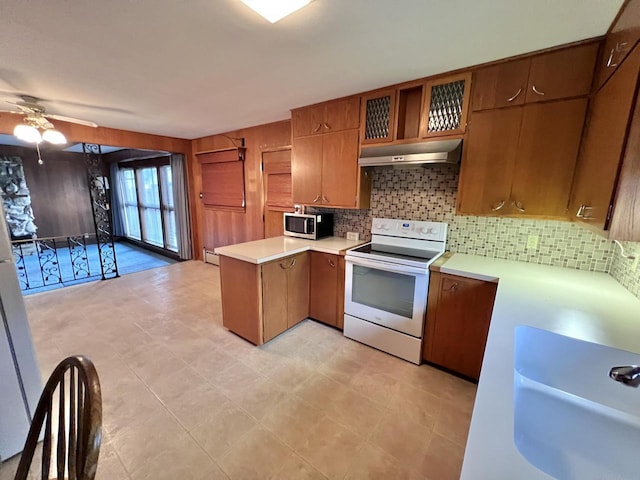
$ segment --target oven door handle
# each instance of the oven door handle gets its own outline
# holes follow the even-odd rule
[[[392,264],[359,258],[347,257],[345,261],[357,265],[379,270],[383,270],[396,273],[418,275],[428,275],[428,269],[402,265],[392,265]]]

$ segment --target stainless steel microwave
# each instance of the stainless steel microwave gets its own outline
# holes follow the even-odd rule
[[[284,213],[284,235],[314,240],[324,237],[333,235],[333,214],[322,213],[318,214],[306,214]]]

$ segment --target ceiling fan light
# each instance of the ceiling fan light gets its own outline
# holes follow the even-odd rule
[[[270,22],[274,23],[291,14],[309,4],[313,0],[240,0],[246,5],[262,16]]]
[[[59,145],[67,143],[67,139],[61,132],[54,129],[48,129],[43,132],[42,137],[45,141],[55,145]]]
[[[29,143],[38,143],[42,142],[42,137],[38,129],[30,125],[22,124],[18,124],[14,129],[13,134],[19,139]]]

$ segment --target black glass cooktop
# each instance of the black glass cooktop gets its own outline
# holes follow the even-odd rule
[[[357,252],[361,254],[366,254],[393,258],[397,259],[424,262],[428,262],[437,256],[441,254],[441,252],[428,251],[396,246],[369,243],[351,250],[351,252]]]

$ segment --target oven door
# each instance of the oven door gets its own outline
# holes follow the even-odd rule
[[[418,338],[422,337],[427,299],[429,273],[428,269],[392,264],[369,259],[346,257],[345,297],[345,313],[359,318]]]

